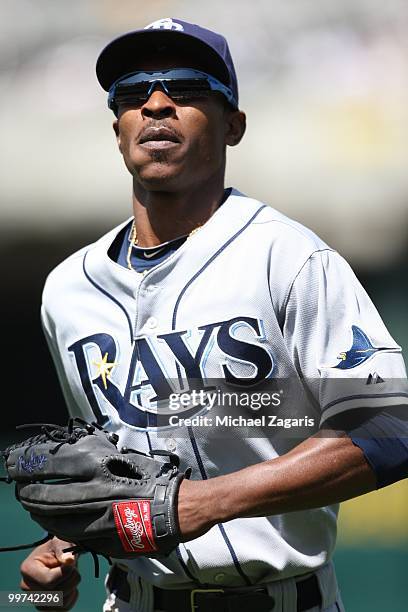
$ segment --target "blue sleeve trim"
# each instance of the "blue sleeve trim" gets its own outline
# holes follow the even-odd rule
[[[349,401],[349,400],[368,399],[390,398],[394,397],[397,398],[401,397],[408,398],[408,393],[402,392],[383,393],[371,394],[359,394],[347,396],[334,400],[325,405],[322,409],[323,413],[331,407],[338,404]]]
[[[391,414],[387,412],[382,412],[375,415],[347,433],[355,445],[361,449],[376,475],[377,481],[377,488],[381,488],[408,477],[408,426],[407,415],[404,419],[398,414]]]

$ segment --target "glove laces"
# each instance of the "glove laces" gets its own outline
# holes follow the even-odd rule
[[[56,442],[56,446],[48,451],[52,454],[56,454],[63,444],[75,444],[78,440],[87,435],[91,434],[97,429],[102,431],[104,428],[95,422],[89,423],[79,417],[70,417],[68,421],[68,426],[64,426],[56,424],[42,423],[37,423],[23,424],[16,427],[17,430],[31,428],[40,427],[42,433],[8,447],[7,451],[1,451],[2,457],[6,457],[10,452],[24,445],[29,447],[48,440]],[[101,553],[98,553],[82,545],[75,545],[62,550],[62,552],[72,552],[76,554],[90,553],[93,557],[95,574],[95,578],[99,578],[100,567],[98,554],[105,558],[110,565],[113,565],[110,557]],[[39,540],[28,544],[6,547],[0,547],[0,552],[9,552],[30,549],[41,545],[52,539],[54,535],[48,532],[47,535]],[[8,484],[12,484],[12,478],[9,476],[5,477],[0,477],[0,481]],[[116,444],[118,437],[115,433],[109,433],[110,441]],[[18,500],[17,485],[15,486],[15,495]],[[78,423],[84,427],[75,427],[75,423]]]

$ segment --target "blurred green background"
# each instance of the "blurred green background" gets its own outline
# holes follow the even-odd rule
[[[94,76],[94,62],[103,45],[117,34],[171,15],[221,31],[228,38],[238,73],[242,108],[248,113],[248,129],[242,144],[229,152],[228,183],[307,225],[347,258],[373,300],[394,337],[408,355],[408,280],[408,3],[404,0],[296,0],[206,0],[205,4],[183,0],[158,0],[151,4],[137,0],[73,0],[68,3],[51,0],[1,0],[0,5],[0,121],[2,144],[0,151],[0,252],[2,344],[2,444],[14,439],[14,424],[41,420],[63,422],[64,407],[39,324],[40,295],[46,275],[58,262],[130,215],[130,183],[113,138],[111,113],[106,109],[106,98]],[[406,612],[408,608],[408,485],[406,481],[342,505],[335,562],[347,612]],[[0,485],[2,546],[38,539],[41,534],[14,500],[11,487]],[[83,577],[78,612],[97,612],[104,598],[102,579],[94,580],[92,558],[80,559]],[[25,552],[0,554],[0,590],[17,589],[19,564]]]

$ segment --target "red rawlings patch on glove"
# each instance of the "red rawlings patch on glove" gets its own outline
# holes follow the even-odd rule
[[[151,518],[151,509],[149,500],[144,500],[130,501],[126,501],[116,502],[112,504],[115,523],[118,535],[126,552],[145,553],[156,551],[157,547],[154,542],[153,532]]]

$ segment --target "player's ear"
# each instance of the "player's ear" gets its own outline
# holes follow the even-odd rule
[[[116,138],[120,152],[122,153],[121,145],[121,141],[119,127],[119,123],[118,119],[115,119],[113,122],[112,126],[115,133]]]
[[[228,111],[226,118],[226,144],[230,146],[234,146],[238,144],[241,140],[245,132],[246,128],[246,117],[245,113],[239,110],[235,110],[233,111]]]

